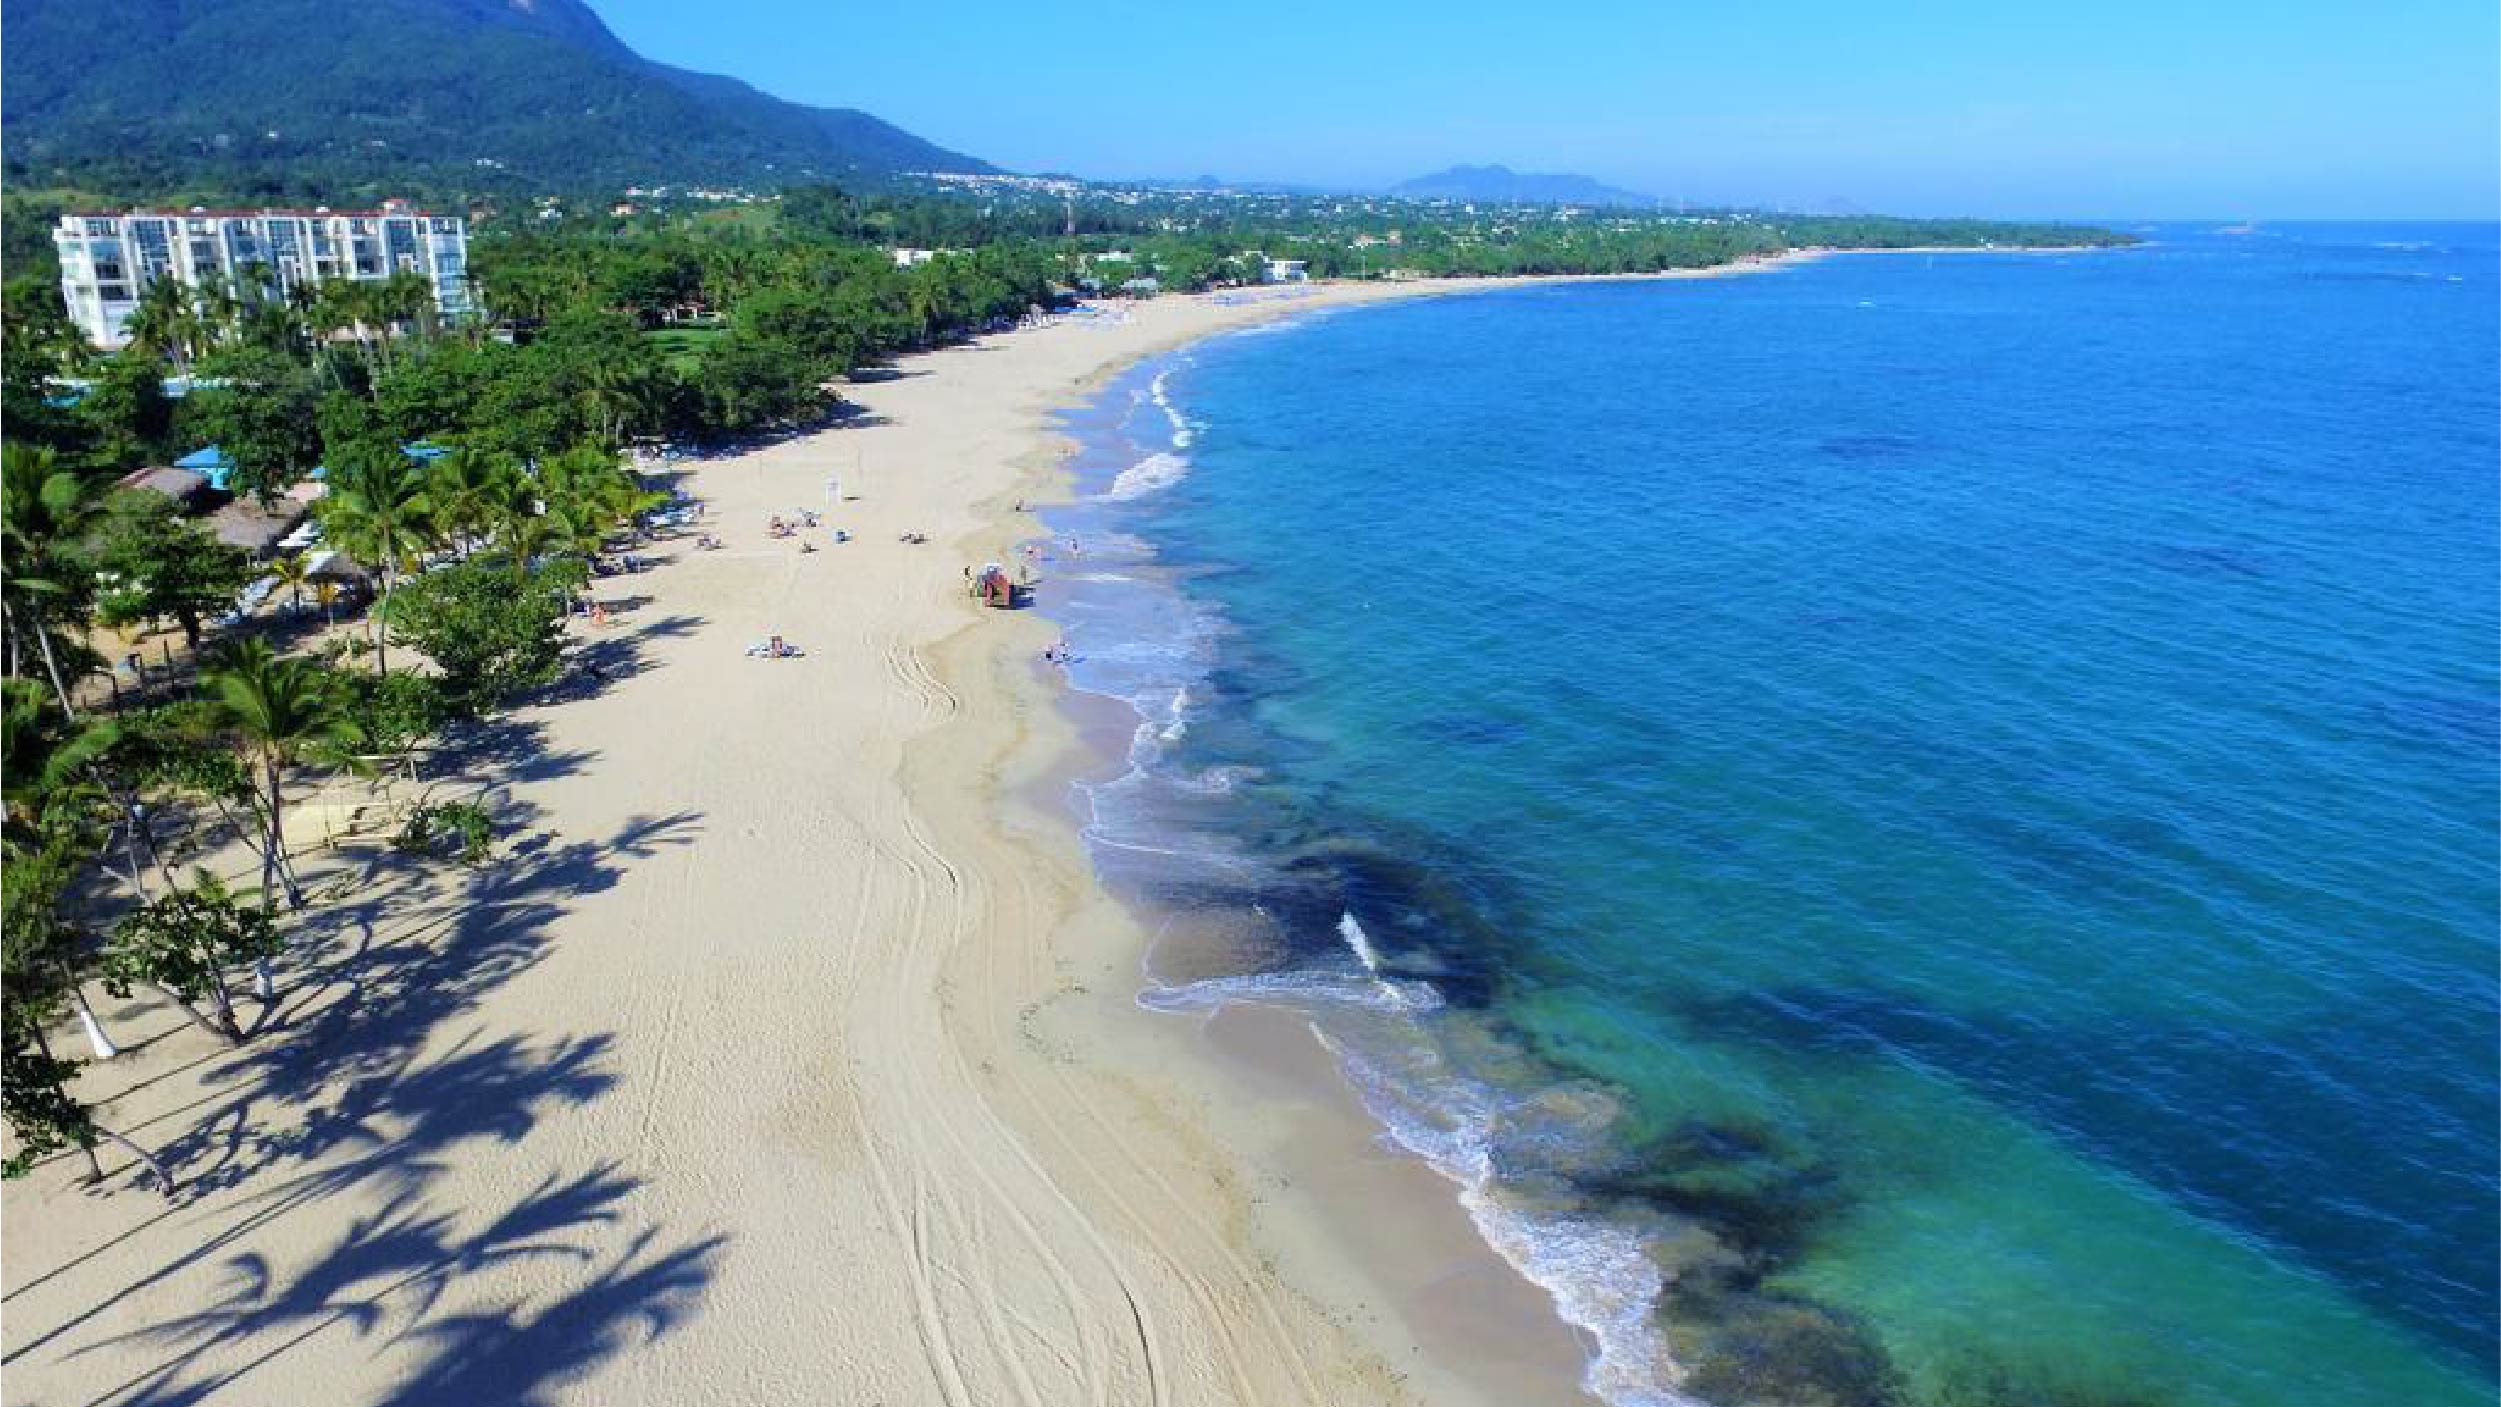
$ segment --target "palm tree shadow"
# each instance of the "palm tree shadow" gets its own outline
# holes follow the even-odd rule
[[[514,1304],[499,1312],[460,1315],[418,1330],[416,1335],[430,1346],[429,1356],[412,1378],[385,1400],[385,1407],[461,1407],[489,1401],[524,1407],[555,1401],[548,1393],[606,1358],[656,1341],[681,1324],[714,1274],[728,1238],[715,1235],[657,1251],[658,1231],[646,1228],[588,1284],[536,1309]]]
[[[10,1362],[74,1333],[121,1303],[241,1244],[282,1218],[348,1192],[402,1199],[419,1193],[480,1140],[516,1144],[549,1109],[591,1103],[616,1087],[611,1033],[535,1038],[472,1029],[443,1047],[446,1025],[471,1013],[485,994],[539,961],[566,899],[615,885],[626,862],[693,839],[698,813],[635,817],[606,840],[563,842],[542,833],[456,884],[421,862],[396,856],[377,862],[362,902],[323,916],[325,927],[306,939],[309,974],[329,985],[333,995],[283,1035],[236,1051],[206,1076],[233,1093],[162,1150],[185,1205],[195,1209],[184,1244],[135,1280],[9,1348]],[[385,912],[409,920],[377,938],[375,921]],[[303,1169],[260,1186],[278,1168]]]
[[[623,1204],[641,1185],[610,1161],[570,1177],[551,1176],[472,1234],[455,1231],[462,1218],[406,1188],[284,1276],[259,1252],[241,1252],[225,1262],[226,1289],[209,1308],[89,1345],[80,1355],[112,1348],[169,1355],[94,1399],[130,1407],[176,1407],[225,1391],[318,1335],[341,1328],[381,1346],[414,1345],[423,1356],[388,1401],[408,1403],[522,1403],[621,1350],[650,1341],[681,1322],[714,1272],[727,1238],[712,1235],[657,1254],[658,1228],[644,1226],[611,1256],[598,1244],[623,1218]],[[564,1266],[596,1267],[586,1279],[548,1299],[435,1317],[436,1310],[468,1277],[516,1262],[544,1262],[533,1280],[573,1280],[579,1273]]]

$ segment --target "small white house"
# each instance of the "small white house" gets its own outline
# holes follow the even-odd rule
[[[1263,281],[1268,284],[1308,282],[1307,261],[1269,258],[1265,260],[1263,266]]]
[[[910,268],[930,262],[938,252],[928,249],[906,248],[897,248],[891,252],[895,263],[898,268]]]

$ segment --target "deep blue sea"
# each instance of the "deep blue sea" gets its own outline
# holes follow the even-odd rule
[[[1842,256],[1755,277],[1532,286],[1301,317],[1140,366],[1078,415],[1080,498],[1054,511],[1045,609],[1065,626],[1075,684],[1138,707],[1134,771],[1079,798],[1106,877],[1172,919],[1145,1001],[1168,1009],[1257,1000],[1307,1011],[1390,1136],[1446,1173],[1488,1237],[1591,1335],[1590,1386],[1608,1401],[2172,1407],[2439,1407],[2495,1401],[2501,803],[2501,236],[2492,225],[2149,227],[2146,247],[2097,253]]]

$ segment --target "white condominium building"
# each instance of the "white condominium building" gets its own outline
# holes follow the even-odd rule
[[[407,271],[430,280],[439,312],[454,317],[470,312],[465,222],[457,217],[430,214],[393,200],[377,210],[192,210],[63,215],[55,231],[68,314],[92,342],[111,349],[128,343],[127,321],[149,284],[168,276],[194,286],[213,279],[239,291],[255,280],[264,292],[281,296],[298,287],[336,279],[377,280]]]

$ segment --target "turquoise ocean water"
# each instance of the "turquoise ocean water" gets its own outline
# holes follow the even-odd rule
[[[1055,511],[1044,608],[1066,627],[1074,684],[1138,707],[1131,773],[1079,798],[1106,878],[1183,921],[1154,956],[1150,1006],[1260,1001],[1308,1011],[1391,1136],[1447,1173],[1483,1230],[1591,1336],[1590,1387],[1614,1403],[2462,1405],[2496,1400],[2496,851],[2499,847],[2501,245],[2492,226],[2284,226],[2243,234],[2163,226],[2143,249],[2076,255],[1859,256],[1722,281],[1530,287],[1295,319],[1142,366],[1077,415],[1081,499]]]

